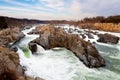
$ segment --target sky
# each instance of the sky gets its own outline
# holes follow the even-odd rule
[[[102,16],[119,15],[120,15],[120,0],[0,0],[0,16],[6,16],[18,18],[26,18],[30,19],[47,20],[78,20],[82,19],[86,17]]]

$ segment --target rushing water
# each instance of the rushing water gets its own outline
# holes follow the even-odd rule
[[[35,28],[35,27],[32,28],[27,30],[23,30],[23,32],[26,36],[16,45],[18,47],[18,51],[20,58],[20,63],[21,65],[26,67],[26,72],[25,70],[26,75],[28,75],[34,77],[40,77],[46,80],[120,80],[120,44],[112,45],[113,44],[96,43],[95,45],[98,50],[105,59],[106,63],[106,67],[100,68],[89,68],[84,65],[72,52],[63,48],[58,49],[44,50],[41,46],[37,45],[39,48],[38,52],[40,53],[37,55],[32,55],[30,50],[28,48],[28,43],[32,40],[40,36],[36,35],[28,35],[27,33],[31,31],[31,30]]]

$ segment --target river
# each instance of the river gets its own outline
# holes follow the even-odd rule
[[[31,54],[31,52],[28,48],[28,43],[38,37],[40,36],[36,35],[28,35],[27,33],[29,32],[37,26],[33,26],[32,28],[21,31],[25,34],[25,37],[19,42],[16,45],[18,49],[18,53],[20,57],[20,64],[26,68],[25,74],[29,76],[36,77],[40,77],[46,80],[120,80],[120,44],[113,44],[115,45],[109,44],[95,42],[97,43],[93,45],[95,45],[97,49],[104,58],[106,62],[106,66],[105,67],[97,68],[89,68],[84,65],[72,52],[66,49],[62,48],[61,48],[57,50],[56,49],[44,50],[43,49],[41,46],[37,45],[39,48],[39,53],[40,54],[36,55]],[[117,35],[120,35],[120,33],[117,33]],[[113,32],[112,34],[114,34]]]

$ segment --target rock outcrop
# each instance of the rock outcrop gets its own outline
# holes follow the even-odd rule
[[[21,66],[19,62],[20,62],[19,59],[18,53],[17,53],[13,51],[12,51],[4,46],[5,45],[0,45],[0,80],[45,80],[43,79],[38,77],[34,78],[30,77],[25,75],[24,72],[25,71],[22,66]]]
[[[56,47],[63,47],[67,48],[67,49],[72,51],[81,61],[83,61],[84,64],[89,67],[98,67],[103,66],[105,65],[105,61],[104,60],[93,45],[90,43],[85,41],[76,35],[67,33],[61,28],[56,28],[50,25],[46,26],[41,26],[36,28],[36,31],[37,29],[40,33],[40,37],[30,42],[31,43],[36,43],[40,45],[46,49],[50,49]]]
[[[23,69],[22,68],[19,63],[19,58],[18,54],[12,51],[9,50],[11,49],[6,48],[6,47],[1,45],[0,48],[0,80],[25,80],[24,75]]]
[[[20,40],[20,39],[24,37],[24,35],[17,26],[16,28],[8,28],[0,31],[0,43],[6,45],[10,43],[15,43],[15,42]]]
[[[104,34],[98,34],[99,39],[96,41],[100,42],[105,43],[110,43],[117,44],[118,43],[120,38],[111,34],[106,33]]]

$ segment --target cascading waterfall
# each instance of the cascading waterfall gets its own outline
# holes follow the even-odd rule
[[[26,68],[26,72],[25,70],[26,75],[28,75],[34,77],[40,77],[46,80],[120,80],[120,46],[119,44],[113,45],[101,43],[96,43],[95,45],[98,50],[105,59],[107,64],[106,63],[106,67],[100,68],[89,68],[84,65],[72,52],[66,49],[62,48],[58,49],[60,48],[55,49],[45,50],[39,45],[37,45],[38,51],[36,52],[40,54],[34,56],[28,48],[28,43],[38,37],[40,36],[36,35],[28,35],[27,33],[31,31],[31,30],[35,28],[35,26],[30,29],[24,30],[23,31],[23,32],[26,36],[17,44],[15,45],[18,47],[18,51],[20,58],[20,64]],[[29,56],[25,56],[25,53],[27,52]]]

